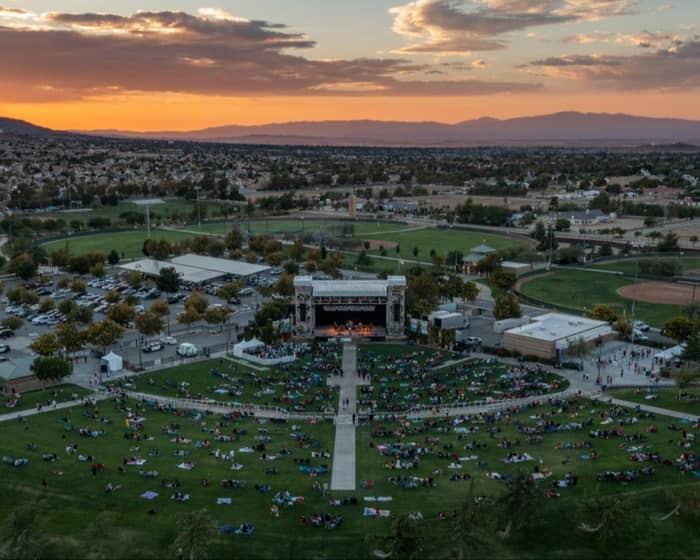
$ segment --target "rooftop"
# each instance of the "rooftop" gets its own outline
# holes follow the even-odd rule
[[[153,260],[155,259],[141,259],[141,260],[120,264],[119,267],[126,270],[136,271],[151,276],[157,276],[163,268],[174,268],[177,273],[183,281],[187,282],[198,283],[206,282],[222,276],[222,272],[213,271],[179,264],[172,262]]]
[[[297,276],[294,281],[295,286],[311,285],[314,296],[334,296],[357,297],[363,296],[386,297],[389,287],[394,286],[406,286],[406,279],[402,276],[390,276],[385,280],[378,279],[374,280],[314,280],[309,276]]]
[[[171,259],[171,263],[217,272],[221,274],[225,274],[243,277],[261,273],[270,270],[269,266],[228,259],[205,256],[193,254],[187,254]]]
[[[555,313],[549,313],[533,318],[533,322],[522,326],[507,330],[506,333],[520,335],[547,341],[557,341],[562,339],[583,337],[584,339],[591,340],[586,334],[594,333],[593,338],[605,334],[605,330],[610,328],[608,323],[578,316]]]

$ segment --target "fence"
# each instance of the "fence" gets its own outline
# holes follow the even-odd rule
[[[259,417],[308,420],[328,420],[336,418],[332,413],[318,413],[290,411],[280,407],[230,401],[219,401],[212,399],[193,399],[168,397],[139,392],[123,391],[130,398],[146,401],[165,406],[169,406],[178,409],[195,409],[207,412],[223,411],[228,412],[238,412],[244,414],[252,414]]]

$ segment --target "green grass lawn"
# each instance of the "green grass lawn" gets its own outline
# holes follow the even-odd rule
[[[61,249],[67,246],[72,254],[78,255],[96,251],[108,253],[113,249],[117,250],[122,258],[136,258],[143,257],[142,247],[146,236],[145,228],[140,230],[104,233],[99,233],[57,240],[42,244],[43,248],[49,253],[54,250]],[[194,237],[191,233],[181,232],[169,230],[153,229],[150,237],[154,240],[165,239],[171,242],[179,241]]]
[[[213,399],[224,402],[249,403],[281,407],[291,410],[310,412],[337,411],[338,389],[327,385],[325,375],[319,370],[313,370],[311,354],[305,354],[300,361],[287,366],[258,370],[223,359],[215,359],[183,365],[120,380],[121,385],[134,391],[173,397],[204,399]],[[304,368],[319,375],[311,379]]]
[[[591,267],[606,270],[611,270],[628,273],[635,273],[637,258],[631,258],[629,259],[622,259],[615,261],[596,264]],[[700,269],[700,258],[696,257],[660,257],[657,255],[646,257],[642,256],[641,259],[652,259],[656,261],[671,261],[678,260],[681,264],[683,271],[696,270]]]
[[[368,232],[362,239],[378,239],[398,243],[400,247],[400,257],[405,259],[431,262],[430,252],[434,249],[436,253],[444,258],[452,251],[460,251],[465,255],[469,254],[474,247],[485,244],[497,250],[518,246],[525,247],[529,243],[521,239],[466,230],[433,229],[435,228],[421,229],[406,228],[414,230],[396,233]],[[397,257],[394,249],[387,248],[387,256]],[[418,256],[413,255],[413,248],[418,248]],[[378,254],[378,251],[372,250],[369,254]]]
[[[122,199],[116,206],[102,206],[74,211],[63,211],[44,214],[48,217],[64,219],[69,222],[75,220],[86,222],[95,217],[106,217],[117,221],[123,212],[145,212],[145,207]],[[165,198],[163,204],[151,205],[151,216],[154,223],[161,217],[169,219],[176,215],[190,215],[196,207],[194,201],[178,198]],[[221,211],[221,204],[203,200],[199,202],[204,216],[218,215]]]
[[[436,406],[458,403],[462,404],[489,399],[518,398],[561,391],[568,387],[568,382],[559,376],[529,368],[511,368],[501,363],[489,364],[479,360],[466,360],[447,367],[434,367],[445,362],[449,355],[431,350],[406,346],[378,351],[371,347],[362,347],[358,359],[360,371],[372,372],[372,385],[360,388],[360,407],[381,411],[405,411],[418,404]]]
[[[73,400],[73,394],[77,395],[78,400],[92,392],[80,386],[69,384],[62,384],[45,389],[26,392],[20,394],[19,400],[14,395],[4,395],[0,396],[0,414],[24,410],[33,409],[39,404],[43,406],[49,406],[52,401],[59,403]]]
[[[312,451],[333,450],[334,425],[327,423],[274,423],[270,421],[160,412],[135,402],[100,401],[98,410],[82,407],[27,418],[25,423],[11,422],[0,424],[0,455],[30,459],[28,464],[17,468],[1,462],[0,492],[3,496],[0,523],[5,523],[11,510],[25,503],[40,501],[36,539],[48,538],[42,557],[53,558],[105,556],[111,558],[170,558],[181,513],[205,508],[218,525],[255,524],[253,536],[218,535],[210,541],[209,558],[228,557],[234,549],[236,558],[368,558],[374,549],[384,549],[393,519],[362,516],[365,505],[390,510],[393,517],[419,510],[425,518],[416,528],[423,540],[421,558],[456,558],[454,523],[439,519],[438,513],[457,511],[468,496],[469,482],[449,480],[454,472],[469,473],[474,481],[474,495],[495,500],[505,492],[506,482],[488,479],[486,472],[496,471],[504,474],[531,473],[535,467],[551,469],[552,477],[538,484],[526,519],[528,527],[514,527],[509,540],[495,538],[495,530],[505,526],[508,518],[501,506],[493,504],[484,509],[486,548],[477,557],[538,558],[667,558],[671,541],[674,557],[695,557],[700,546],[699,521],[700,477],[682,476],[676,466],[656,465],[656,476],[642,476],[626,485],[596,479],[598,471],[639,469],[653,464],[631,462],[623,437],[591,438],[590,429],[609,429],[632,416],[627,413],[603,424],[616,409],[586,400],[563,407],[559,404],[534,407],[497,419],[476,418],[460,424],[438,420],[395,423],[375,421],[357,429],[357,479],[373,481],[374,487],[356,490],[357,505],[330,505],[329,500],[347,498],[351,493],[331,492],[328,497],[313,489],[313,483],[330,483],[330,473],[313,478],[300,471],[294,459],[307,459],[315,467],[333,460],[312,458]],[[638,423],[623,426],[626,434],[640,434],[644,441],[634,443],[672,460],[678,456],[681,432],[668,430],[671,419],[638,417]],[[586,499],[616,494],[623,504],[614,521],[616,534],[610,542],[576,529],[582,521],[594,526],[601,517],[583,507]],[[414,442],[427,450],[414,469],[386,469],[394,458],[380,455],[377,445]],[[298,521],[315,513],[341,514],[345,519],[340,529],[313,528]],[[286,490],[306,501],[281,510],[279,519],[269,515],[274,494]],[[434,477],[435,488],[403,489],[388,479],[401,476]],[[545,499],[545,489],[570,471],[579,477],[576,488],[562,488],[558,499]],[[67,444],[78,444],[80,454],[93,456],[107,468],[93,478],[89,464],[63,451]],[[174,491],[160,486],[161,479],[179,479],[179,490],[192,498],[183,504],[169,498]],[[236,451],[235,460],[244,467],[235,471],[209,453],[216,449]],[[534,429],[543,418],[560,428],[529,441],[525,429]],[[536,460],[515,465],[500,462],[511,451],[529,454]],[[470,460],[458,471],[449,469],[453,453],[458,457],[476,455],[485,465]],[[140,432],[125,427],[127,411],[144,418]],[[275,461],[262,461],[263,450],[245,454],[239,449],[265,443],[265,453],[279,456]],[[557,449],[557,444],[590,441],[593,449]],[[662,522],[653,520],[681,503],[681,515]],[[245,489],[221,488],[220,479],[243,480]],[[147,459],[143,467],[123,465],[123,459],[134,455]],[[79,428],[107,431],[102,437],[79,437]],[[165,429],[175,430],[190,442],[175,443]],[[365,497],[392,496],[390,502],[365,502]],[[139,469],[159,472],[155,479],[138,476]],[[147,490],[160,494],[153,502],[139,497]],[[195,463],[193,471],[176,467],[183,459]],[[270,484],[271,493],[256,492],[254,484]],[[108,481],[121,488],[111,495],[103,491]],[[124,437],[125,433],[140,433],[145,439],[139,442]],[[580,456],[595,449],[598,459],[585,461]],[[218,497],[231,497],[232,505],[216,505]],[[57,453],[56,462],[41,460],[44,453]],[[216,430],[234,441],[215,441]],[[513,442],[511,449],[497,447],[497,442]],[[297,447],[298,434],[306,434],[302,448]],[[265,467],[277,467],[278,474],[265,474]],[[465,450],[470,441],[485,447]],[[191,453],[186,457],[174,456],[177,449]],[[646,432],[651,423],[658,427],[658,433]],[[279,455],[284,447],[294,454]],[[195,445],[210,440],[210,447]],[[686,450],[697,451],[697,443]],[[106,416],[112,423],[99,422]]]
[[[700,416],[700,389],[696,388],[685,389],[680,392],[680,398],[678,388],[653,388],[651,389],[617,389],[609,391],[610,396],[633,402],[668,409]]]
[[[520,291],[525,295],[549,303],[579,310],[589,311],[597,304],[607,304],[619,314],[625,313],[631,317],[632,300],[618,296],[617,289],[632,284],[632,280],[616,275],[578,270],[559,269],[554,272],[529,278],[521,284]],[[680,314],[680,306],[648,303],[638,301],[636,305],[636,318],[644,321],[653,326],[662,327],[665,321]]]

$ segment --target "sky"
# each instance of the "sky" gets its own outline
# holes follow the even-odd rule
[[[161,0],[146,2],[134,0],[0,0],[0,114],[59,129],[188,130],[231,124],[256,124],[287,121],[361,119],[456,122],[481,117],[507,118],[563,111],[626,113],[646,116],[700,119],[700,0],[237,0],[227,1]]]

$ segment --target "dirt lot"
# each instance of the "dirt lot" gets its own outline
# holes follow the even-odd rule
[[[659,282],[651,281],[625,286],[617,290],[618,295],[634,300],[635,294],[637,300],[651,303],[684,305],[690,303],[693,298],[693,286],[689,285],[667,282]],[[700,296],[700,292],[696,295]]]

